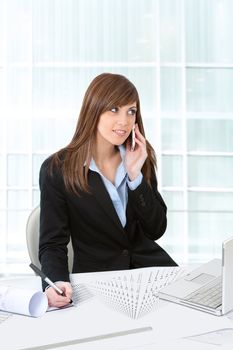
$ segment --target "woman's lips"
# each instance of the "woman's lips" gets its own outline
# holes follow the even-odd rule
[[[116,129],[112,131],[119,136],[125,136],[126,135],[126,131],[124,130],[119,129]]]

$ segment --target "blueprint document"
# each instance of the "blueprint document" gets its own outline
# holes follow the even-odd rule
[[[48,301],[46,295],[40,291],[22,288],[18,288],[11,286],[0,285],[0,310],[15,313],[36,317],[42,316],[46,312],[48,305]]]
[[[162,288],[171,283],[183,275],[185,271],[183,268],[177,267],[156,267],[152,268],[146,268],[130,270],[116,271],[109,273],[98,274],[98,278],[93,279],[91,273],[87,280],[82,283],[80,274],[78,275],[75,274],[71,275],[71,281],[74,291],[74,302],[80,303],[81,302],[95,296],[109,306],[120,312],[124,313],[131,318],[136,319],[143,316],[154,309],[158,306],[158,291]]]

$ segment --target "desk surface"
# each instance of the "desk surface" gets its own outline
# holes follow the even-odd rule
[[[74,349],[83,350],[118,350],[122,349],[136,350],[169,349],[201,350],[216,349],[216,345],[204,343],[186,338],[197,334],[224,329],[233,328],[233,321],[227,317],[218,317],[182,306],[160,300],[157,309],[136,320],[132,319],[101,302],[98,298],[94,297],[75,307],[49,312],[39,318],[33,318],[14,314],[0,324],[0,336],[2,348],[6,350],[40,350],[51,349],[70,350]],[[41,285],[40,278],[34,276],[4,280],[0,280],[0,284],[5,284],[39,289]],[[221,349],[232,349],[233,342],[217,347]],[[79,274],[80,282],[87,280],[89,274]],[[99,276],[100,272],[91,275]]]

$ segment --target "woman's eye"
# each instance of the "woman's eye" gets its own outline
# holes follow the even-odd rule
[[[110,111],[114,113],[116,113],[118,111],[118,107],[113,107]]]
[[[134,115],[132,116],[136,115],[136,110],[132,109],[131,108],[128,112],[129,115]]]

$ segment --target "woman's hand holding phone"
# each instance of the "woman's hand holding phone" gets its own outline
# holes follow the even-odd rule
[[[140,132],[137,124],[134,125],[134,130],[132,130],[132,133],[131,140],[128,140],[126,147],[125,165],[130,180],[132,181],[137,178],[137,177],[140,173],[143,165],[147,157],[146,143],[146,139],[144,137]]]

